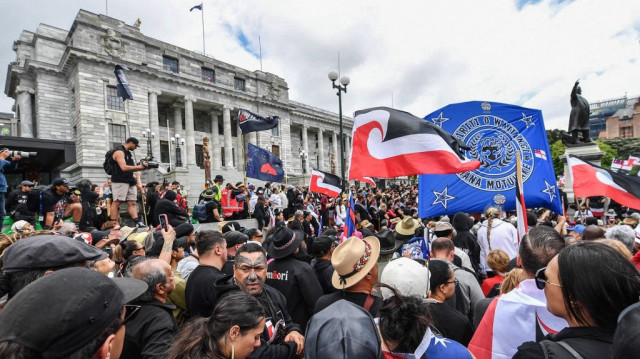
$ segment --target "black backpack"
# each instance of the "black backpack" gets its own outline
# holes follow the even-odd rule
[[[115,162],[112,157],[113,153],[118,150],[123,150],[122,146],[121,146],[110,150],[106,152],[105,157],[105,159],[103,163],[103,168],[107,175],[113,175],[113,171],[115,164]]]

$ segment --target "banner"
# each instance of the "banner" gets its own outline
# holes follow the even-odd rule
[[[268,130],[273,128],[277,126],[279,121],[279,116],[263,117],[246,110],[239,110],[238,115],[238,123],[241,130],[243,134],[258,131]]]
[[[272,182],[282,182],[284,176],[284,172],[281,160],[274,154],[250,143],[248,145],[246,169],[246,177],[255,178],[260,180]]]
[[[311,192],[321,193],[331,197],[337,197],[341,194],[342,190],[342,181],[340,177],[329,173],[313,169],[310,181],[309,188]]]
[[[522,171],[524,200],[529,208],[544,207],[561,214],[562,208],[542,115],[541,111],[502,103],[474,101],[449,105],[426,116],[425,120],[440,127],[465,144],[469,149],[464,151],[465,157],[481,161],[480,169],[449,175],[419,175],[419,214],[421,218],[455,213],[459,211],[470,213],[481,213],[490,205],[496,205],[505,210],[514,210],[516,206],[516,152],[520,151],[522,158]]]

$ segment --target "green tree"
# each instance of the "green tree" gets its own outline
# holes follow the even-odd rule
[[[549,145],[551,145],[562,139],[562,134],[566,132],[565,131],[557,129],[552,129],[554,130],[546,130],[546,132],[548,140]]]
[[[599,140],[609,145],[614,149],[617,150],[618,158],[622,159],[626,159],[630,156],[640,157],[640,138],[627,138],[615,137],[617,138],[605,139]]]
[[[605,154],[602,158],[601,161],[601,165],[604,169],[605,168],[609,169],[614,158],[618,157],[618,153],[616,149],[615,149],[611,146],[601,141],[597,141],[598,146],[601,151],[605,152]]]
[[[559,157],[565,153],[566,147],[559,138],[550,146],[552,159],[556,176],[559,176],[564,173],[564,161]]]

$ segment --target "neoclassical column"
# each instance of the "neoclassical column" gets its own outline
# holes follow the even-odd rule
[[[332,152],[334,156],[335,169],[336,173],[336,174],[340,174],[340,161],[338,149],[339,148],[338,143],[338,138],[337,134],[334,130],[332,133],[332,145],[333,149]]]
[[[230,112],[231,108],[224,105],[223,110],[223,122],[224,140],[225,162],[225,166],[228,170],[233,168],[233,154],[232,150],[233,146],[232,141]]]
[[[212,162],[212,170],[221,170],[221,149],[219,137],[219,117],[217,112],[211,112],[211,117],[212,135],[211,144]]]
[[[177,102],[173,103],[174,113],[174,135],[179,134],[182,138],[182,104]],[[186,149],[181,147],[181,161],[184,167],[186,165]]]
[[[318,169],[322,171],[325,171],[325,166],[324,147],[323,130],[319,128],[317,134],[318,132]]]
[[[304,164],[303,172],[310,173],[309,158],[308,138],[307,133],[307,126],[303,124],[302,129],[302,148],[307,155],[307,157]]]
[[[151,139],[151,144],[153,155],[155,160],[160,160],[160,133],[158,113],[158,104],[157,99],[160,94],[161,96],[161,91],[157,90],[149,90],[148,98],[149,112],[149,128],[151,132],[155,134],[155,137]]]
[[[185,119],[186,141],[186,146],[187,162],[188,166],[195,166],[196,164],[195,142],[194,123],[193,108],[193,104],[197,101],[195,97],[187,94],[184,98],[185,104]]]
[[[34,138],[34,121],[32,107],[32,100],[31,95],[35,93],[34,89],[22,86],[17,86],[16,90],[17,96],[17,102],[19,107],[20,117],[20,137]]]

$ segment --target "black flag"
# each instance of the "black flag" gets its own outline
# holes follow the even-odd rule
[[[124,70],[129,70],[125,66],[116,65],[114,71],[118,83],[116,88],[118,97],[122,98],[123,102],[128,99],[133,101],[133,97],[131,92],[124,74]]]

